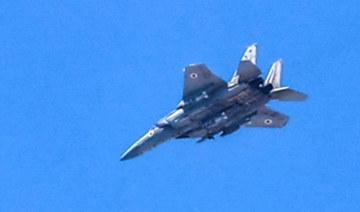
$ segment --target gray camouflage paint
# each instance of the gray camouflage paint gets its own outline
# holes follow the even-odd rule
[[[287,101],[296,101],[305,99],[306,95],[286,87],[281,87],[281,82],[282,60],[275,61],[265,81],[259,77],[260,73],[260,69],[256,66],[256,58],[257,48],[255,43],[247,48],[233,76],[232,80],[228,83],[212,73],[204,64],[194,64],[190,65],[184,69],[184,78],[183,95],[182,100],[176,109],[168,115],[159,120],[155,126],[145,135],[130,147],[122,156],[121,161],[135,157],[172,138],[201,138],[198,142],[202,142],[208,139],[212,139],[214,135],[221,133],[221,136],[230,134],[242,127],[282,127],[288,122],[288,116],[281,114],[266,107],[265,104],[272,99]]]

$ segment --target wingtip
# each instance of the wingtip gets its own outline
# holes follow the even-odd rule
[[[302,92],[303,96],[303,98],[299,101],[304,101],[308,99],[309,97],[307,94],[303,93]]]
[[[258,44],[256,42],[252,44],[247,47],[252,47],[253,46],[257,47]]]

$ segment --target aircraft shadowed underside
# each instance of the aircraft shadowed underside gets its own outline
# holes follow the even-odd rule
[[[215,75],[203,64],[194,64],[190,65],[184,69],[184,81],[182,101],[178,104],[177,108],[168,115],[159,120],[155,126],[145,135],[132,145],[123,155],[121,161],[135,157],[172,138],[201,138],[198,142],[202,142],[208,139],[213,139],[215,135],[219,133],[223,136],[230,134],[242,127],[260,127],[279,128],[284,126],[290,117],[272,110],[265,105],[271,100],[292,101],[297,101],[306,99],[306,95],[300,92],[281,86],[282,59],[274,62],[266,79],[264,80],[260,77],[261,71],[256,65],[257,46],[254,44],[247,48],[230,82],[226,82],[222,79]]]

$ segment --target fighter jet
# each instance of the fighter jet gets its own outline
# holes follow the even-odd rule
[[[279,60],[273,63],[269,73],[265,80],[260,77],[261,71],[256,65],[257,45],[253,44],[247,48],[230,82],[226,82],[222,79],[215,75],[203,64],[191,64],[184,69],[184,80],[182,100],[178,105],[176,109],[161,119],[141,138],[130,147],[122,156],[120,160],[126,160],[137,156],[170,139],[175,138],[179,139],[184,138],[201,138],[196,142],[200,143],[208,139],[213,139],[215,135],[219,133],[223,136],[230,134],[243,127],[257,127],[280,128],[286,125],[289,117],[273,110],[265,106],[270,100],[291,101],[297,101],[306,99],[306,95],[302,93],[281,85],[281,77],[283,60]]]

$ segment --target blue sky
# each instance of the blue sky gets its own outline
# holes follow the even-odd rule
[[[2,1],[0,11],[0,211],[360,211],[360,93],[359,86],[360,46],[359,1],[352,0],[338,1],[327,0],[263,1],[258,0],[230,1],[103,1],[95,0],[61,1]],[[123,152],[138,139],[159,119],[175,107],[181,97],[184,67],[192,63],[205,63],[213,72],[226,80],[230,79],[246,46],[258,42],[258,65],[266,76],[271,63],[282,57],[284,61],[283,84],[310,95],[306,102],[271,102],[268,106],[290,116],[289,124],[281,129],[244,128],[229,136],[195,145],[195,140],[172,140],[137,158],[123,162],[118,161]]]

